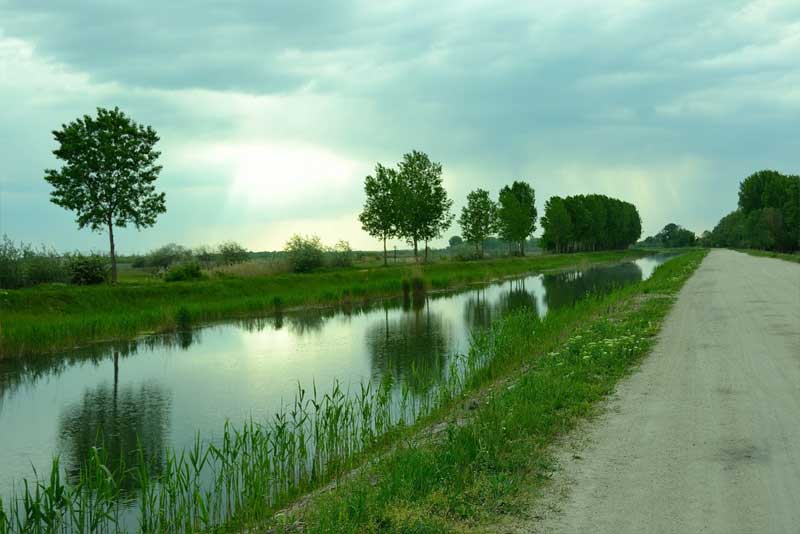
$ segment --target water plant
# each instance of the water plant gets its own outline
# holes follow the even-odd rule
[[[699,263],[700,252],[660,266],[652,280],[623,288],[610,295],[589,295],[575,305],[554,311],[542,319],[531,309],[517,310],[494,322],[490,328],[475,332],[468,352],[451,356],[442,375],[425,366],[413,367],[411,377],[400,380],[388,373],[379,383],[366,382],[349,387],[336,382],[330,391],[321,394],[313,382],[308,390],[299,385],[294,399],[266,421],[251,420],[240,426],[226,424],[220,435],[210,440],[197,436],[192,448],[166,451],[159,469],[153,469],[141,446],[138,459],[127,466],[125,457],[111,462],[104,446],[93,447],[76,481],[63,482],[58,458],[54,459],[49,477],[24,480],[7,502],[0,502],[0,532],[194,532],[271,522],[275,512],[302,495],[337,478],[342,488],[317,501],[307,517],[322,530],[337,531],[361,528],[375,517],[395,521],[379,509],[391,510],[397,502],[442,504],[445,516],[425,519],[427,525],[457,517],[474,518],[475,501],[506,494],[512,486],[515,466],[526,472],[520,456],[507,450],[535,431],[551,436],[560,429],[562,413],[584,413],[589,401],[602,395],[635,359],[646,352],[658,323],[668,306],[662,297],[621,321],[594,319],[635,294],[674,292]],[[467,395],[478,395],[476,416],[446,426],[442,448],[431,423],[452,417]],[[488,393],[481,389],[514,370],[520,379]],[[477,493],[455,491],[459,483]],[[412,383],[427,383],[427,387],[411,388]]]

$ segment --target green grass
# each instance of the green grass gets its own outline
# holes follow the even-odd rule
[[[765,257],[779,259],[791,262],[800,263],[800,252],[794,253],[783,253],[764,250],[752,249],[734,249],[752,256]]]
[[[15,290],[0,291],[0,358],[50,352],[102,340],[125,339],[147,331],[168,331],[189,324],[221,319],[257,315],[300,306],[357,303],[371,299],[400,295],[413,279],[421,279],[427,290],[448,289],[504,276],[592,263],[618,261],[646,255],[643,251],[612,251],[584,254],[552,255],[467,262],[443,262],[422,266],[395,266],[363,269],[357,268],[305,274],[282,274],[258,277],[220,277],[197,281],[168,283],[126,275],[123,284],[85,287],[58,285],[47,285]]]
[[[487,353],[489,363],[472,377],[477,385],[491,383],[493,387],[484,389],[480,408],[463,422],[464,413],[452,413],[446,430],[438,439],[406,441],[362,473],[315,499],[296,513],[278,521],[278,529],[299,519],[307,532],[439,532],[472,530],[495,524],[519,512],[530,501],[523,498],[546,484],[551,463],[549,447],[557,437],[574,428],[577,421],[596,411],[597,402],[610,393],[616,384],[651,348],[675,294],[699,264],[706,252],[696,250],[660,266],[650,280],[628,287],[603,298],[585,300],[572,310],[559,310],[537,324],[533,318],[512,316],[500,321],[489,336],[479,339],[473,349]],[[518,380],[496,380],[514,370]]]
[[[57,458],[49,478],[25,480],[17,495],[0,508],[0,532],[42,532],[91,524],[108,532],[121,531],[119,501],[132,490],[138,505],[138,524],[147,531],[193,532],[275,524],[275,512],[301,495],[361,466],[366,466],[299,513],[311,531],[437,531],[486,522],[507,511],[515,491],[544,465],[543,447],[557,434],[590,409],[649,347],[675,292],[700,261],[702,251],[667,261],[647,282],[631,285],[606,296],[588,297],[572,308],[559,309],[540,319],[531,311],[516,312],[495,322],[490,329],[475,334],[469,352],[452,358],[446,380],[416,397],[402,384],[399,392],[390,379],[377,387],[367,384],[349,394],[337,386],[325,395],[299,388],[294,403],[268,421],[225,428],[215,443],[199,440],[190,450],[166,452],[163,465],[153,466],[143,457],[128,463],[108,458],[102,447],[92,451],[76,484],[62,482]],[[432,423],[463,418],[467,424],[451,424],[438,438],[429,436]],[[482,400],[477,412],[460,413],[464,399],[477,394]],[[515,382],[504,380],[511,375],[523,377]]]

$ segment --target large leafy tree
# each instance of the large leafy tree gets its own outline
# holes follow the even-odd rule
[[[397,171],[377,163],[374,174],[366,177],[364,186],[366,198],[363,210],[359,217],[363,229],[371,235],[383,241],[384,265],[387,265],[387,239],[395,237],[399,229],[399,220],[400,210]]]
[[[441,164],[432,162],[426,154],[415,150],[405,155],[398,167],[398,205],[400,215],[398,219],[398,236],[404,238],[413,246],[415,259],[418,259],[418,245],[420,241],[425,242],[425,258],[427,262],[428,241],[441,236],[451,225],[454,217],[451,212],[452,202],[443,186]]]
[[[467,205],[463,207],[458,222],[462,229],[463,238],[474,245],[478,254],[483,257],[485,239],[494,233],[497,227],[497,207],[490,197],[488,191],[479,188],[469,193],[467,197]]]
[[[533,233],[536,228],[537,211],[535,205],[535,193],[533,188],[530,184],[520,181],[514,181],[512,185],[503,187],[499,193],[498,224],[498,229],[502,238],[507,241],[517,243],[517,250],[519,254],[524,256],[524,248],[525,240]]]
[[[776,171],[762,170],[751,175],[741,182],[739,192],[739,207],[746,219],[744,246],[784,250],[788,251],[800,248],[800,177],[784,175]]]
[[[568,244],[571,239],[572,225],[570,215],[563,198],[555,196],[546,201],[544,215],[541,221],[543,232],[541,242],[543,247],[558,253],[565,252]]]
[[[157,162],[160,152],[153,149],[160,138],[152,127],[139,125],[117,108],[111,110],[98,108],[96,117],[85,115],[52,133],[60,146],[52,153],[65,164],[58,170],[45,170],[45,180],[52,184],[51,202],[75,212],[79,228],[89,227],[94,231],[108,230],[112,268],[112,282],[117,282],[117,267],[114,236],[114,227],[125,227],[131,223],[140,228],[153,226],[158,215],[166,211],[164,193],[156,193],[155,182],[162,168]]]
[[[655,241],[668,248],[693,246],[697,239],[694,233],[674,223],[668,223],[655,237]]]

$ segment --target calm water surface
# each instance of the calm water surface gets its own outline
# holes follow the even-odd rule
[[[430,295],[412,302],[390,301],[359,309],[310,311],[254,320],[227,322],[180,334],[146,337],[131,342],[99,345],[49,358],[0,365],[0,495],[8,496],[13,482],[32,475],[32,465],[46,473],[53,455],[59,454],[68,474],[74,477],[100,432],[113,456],[136,449],[137,434],[148,456],[159,459],[167,447],[182,448],[192,444],[196,434],[213,439],[228,419],[236,425],[251,417],[264,420],[293,398],[299,383],[309,390],[313,382],[321,394],[330,390],[335,379],[356,389],[361,380],[380,381],[389,374],[399,382],[405,381],[412,392],[431,385],[416,383],[411,369],[424,367],[435,376],[445,374],[449,355],[468,350],[471,331],[514,309],[528,307],[543,316],[551,309],[570,305],[587,294],[646,279],[668,256],[657,255],[617,265],[525,277],[451,293]]]

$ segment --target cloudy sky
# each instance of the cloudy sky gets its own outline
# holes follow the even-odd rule
[[[363,201],[362,182],[377,162],[394,165],[410,149],[421,149],[443,164],[445,184],[459,210],[468,191],[480,186],[495,194],[502,185],[523,177],[535,186],[540,213],[548,196],[597,192],[637,203],[646,235],[673,221],[698,232],[710,228],[736,204],[738,181],[762,167],[800,174],[800,2],[794,0],[549,1],[523,2],[470,1],[210,2],[0,1],[0,232],[19,240],[85,250],[105,248],[107,237],[76,228],[73,215],[50,203],[42,170],[56,165],[51,130],[98,107],[118,107],[160,132],[163,170],[159,183],[167,195],[167,212],[152,229],[122,231],[117,244],[125,252],[142,251],[172,241],[192,246],[234,238],[254,250],[279,249],[293,232],[316,233],[329,243],[345,237],[357,248],[378,248],[355,220]]]

